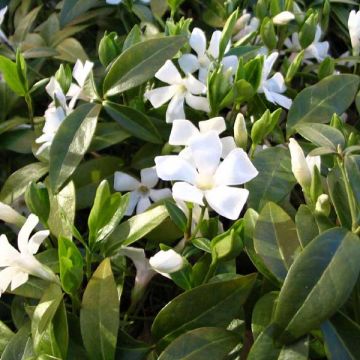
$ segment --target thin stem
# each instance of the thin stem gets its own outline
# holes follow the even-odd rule
[[[201,224],[204,217],[205,212],[206,208],[204,205],[201,209],[201,213],[197,224],[192,235],[190,239],[194,239],[199,231],[200,229]]]
[[[191,235],[192,217],[193,213],[193,206],[189,207],[189,213],[187,221],[186,231],[184,235],[184,236],[186,242],[189,238],[190,240]]]
[[[86,249],[86,259],[85,257],[86,263],[86,276],[89,281],[91,277],[91,268],[92,256],[91,252],[87,247]]]
[[[25,97],[25,99],[28,109],[29,118],[32,129],[34,129],[34,115],[32,101],[31,96],[28,94],[26,94]]]

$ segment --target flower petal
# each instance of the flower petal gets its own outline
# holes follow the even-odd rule
[[[221,158],[225,159],[228,154],[233,150],[237,148],[234,138],[232,136],[228,136],[220,139],[222,144],[222,153]]]
[[[203,112],[209,113],[210,111],[210,105],[208,100],[206,97],[196,96],[193,95],[189,93],[187,93],[185,97],[186,101],[187,104],[192,108],[196,110],[205,111]]]
[[[237,57],[238,56],[233,55],[231,56],[227,56],[223,58],[222,63],[224,67],[224,71],[225,70],[231,69],[231,73],[233,76],[236,72],[238,65],[239,61]]]
[[[23,254],[32,253],[29,250],[28,244],[30,235],[39,222],[39,218],[35,215],[34,214],[30,214],[22,228],[20,230],[18,236],[18,248],[20,251],[20,253],[25,253]]]
[[[236,220],[239,216],[247,200],[249,193],[247,189],[234,188],[226,186],[220,186],[205,192],[205,197],[208,203],[211,207],[214,210],[220,215],[232,220]]]
[[[170,189],[166,188],[162,189],[151,189],[149,193],[149,196],[152,201],[155,202],[168,198],[172,197],[172,193]]]
[[[292,171],[296,179],[300,185],[304,188],[310,187],[311,183],[311,172],[309,168],[302,149],[295,139],[291,138],[289,140],[289,149],[291,157],[291,161]]]
[[[320,172],[321,166],[321,156],[311,156],[307,155],[305,159],[309,169],[312,175],[313,175],[314,171],[314,167],[317,167]]]
[[[221,38],[221,31],[218,30],[213,32],[210,42],[207,52],[211,55],[213,59],[218,59],[219,55],[219,49]]]
[[[178,61],[181,69],[185,74],[190,74],[198,70],[200,65],[199,64],[198,58],[195,55],[191,54],[185,54],[181,56]]]
[[[154,270],[160,273],[170,274],[174,272],[178,271],[182,269],[184,265],[184,260],[181,255],[171,249],[166,251],[162,250],[149,259],[150,264]]]
[[[265,87],[271,92],[282,93],[286,91],[286,88],[284,79],[282,74],[278,72],[277,72],[269,79],[265,81],[264,87]]]
[[[151,188],[155,187],[155,186],[159,180],[159,179],[156,172],[155,166],[152,167],[146,168],[145,168],[140,171],[141,184],[145,185],[146,187]]]
[[[13,276],[11,282],[11,291],[12,291],[24,284],[28,281],[29,275],[25,272],[17,271]]]
[[[148,100],[149,100],[153,107],[157,108],[168,102],[175,94],[177,91],[177,86],[171,85],[172,86],[167,86],[158,88],[145,92],[144,97]]]
[[[95,64],[87,60],[86,60],[84,64],[83,64],[81,60],[77,60],[77,61],[73,69],[73,76],[77,82],[80,87],[83,87],[87,78],[89,75],[94,65]]]
[[[0,295],[6,291],[11,282],[13,278],[18,272],[17,268],[13,267],[8,267],[0,271]]]
[[[270,102],[275,103],[273,104],[278,104],[283,107],[287,109],[289,109],[290,108],[292,104],[292,100],[289,98],[283,95],[279,94],[275,92],[271,92],[265,87],[263,88],[266,99]]]
[[[204,195],[202,191],[196,187],[185,182],[179,182],[175,183],[172,190],[174,199],[179,199],[184,201],[201,205],[204,205],[203,201],[203,197]]]
[[[206,37],[204,32],[199,28],[195,27],[192,31],[189,41],[189,43],[191,47],[198,55],[198,56],[202,56],[205,54],[206,46]]]
[[[140,193],[137,191],[132,191],[131,193],[130,191],[129,203],[127,209],[125,213],[125,216],[130,216],[132,215],[137,204],[140,198]]]
[[[122,191],[120,192],[127,191],[131,191],[135,190],[140,186],[140,182],[132,176],[131,176],[126,173],[120,171],[116,171],[114,175],[114,189],[117,191]]]
[[[151,205],[151,203],[149,199],[149,197],[145,196],[141,196],[139,199],[138,204],[137,202],[136,213],[139,214],[145,212]]]
[[[262,71],[262,82],[265,82],[268,78],[271,71],[278,57],[279,53],[277,52],[273,52],[273,53],[266,57],[264,63]]]
[[[196,95],[205,94],[206,92],[206,86],[200,81],[190,74],[188,74],[184,80],[185,85],[189,93]]]
[[[13,265],[14,260],[19,257],[19,253],[9,242],[6,236],[7,235],[2,234],[0,237],[0,250],[1,248],[0,255],[0,267],[4,267]]]
[[[199,134],[199,130],[188,120],[184,119],[176,119],[173,123],[172,128],[169,139],[169,144],[174,145],[188,145],[190,139],[195,136]]]
[[[222,151],[222,145],[218,135],[215,131],[211,131],[204,134],[201,134],[190,142],[189,146],[191,150],[193,159],[200,174],[207,176],[213,175],[219,164]]]
[[[40,246],[46,238],[50,235],[50,231],[46,230],[42,230],[35,233],[30,239],[28,243],[28,251],[32,254],[36,254],[39,249]]]
[[[168,106],[166,113],[166,121],[167,123],[171,123],[176,119],[180,119],[185,118],[184,105],[184,99],[185,93],[180,93],[182,94],[176,94],[171,100]]]
[[[258,175],[258,172],[254,166],[251,162],[247,154],[242,148],[237,148],[232,150],[219,166],[215,174],[215,183],[218,185],[240,185],[245,183],[249,181]]]
[[[163,66],[156,72],[155,77],[160,80],[168,84],[179,84],[182,80],[180,73],[171,60],[167,60]]]
[[[201,133],[205,133],[211,131],[215,131],[219,136],[222,132],[226,130],[226,125],[225,121],[223,117],[215,117],[208,120],[200,121],[199,124],[200,131]]]
[[[187,161],[181,157],[176,155],[168,155],[164,156],[159,156],[155,157],[156,170],[158,175],[162,180],[171,181],[185,181],[193,184],[195,181],[197,176],[197,172],[195,168]]]

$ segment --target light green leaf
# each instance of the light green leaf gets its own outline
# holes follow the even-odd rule
[[[7,84],[11,89],[13,91],[18,95],[20,96],[24,96],[26,94],[26,90],[25,86],[22,82],[17,71],[17,67],[16,63],[5,57],[0,55],[0,71],[4,77],[5,80]]]

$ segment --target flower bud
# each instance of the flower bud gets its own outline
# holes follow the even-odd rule
[[[176,272],[180,270],[184,267],[185,263],[183,257],[173,250],[171,249],[166,251],[162,250],[160,251],[152,257],[151,257],[149,261],[152,268],[159,273],[164,274],[170,274]]]
[[[357,11],[353,10],[350,13],[348,20],[348,25],[351,42],[353,50],[353,55],[355,56],[359,55],[360,51],[360,10],[356,12]]]
[[[315,208],[315,212],[319,214],[319,215],[323,215],[328,216],[330,213],[331,208],[329,198],[330,197],[326,194],[322,194],[318,197]]]
[[[315,37],[317,26],[318,21],[318,17],[317,13],[311,13],[307,18],[302,26],[302,27],[299,34],[299,40],[301,45],[303,49],[305,49],[310,45],[313,43]]]
[[[246,150],[248,138],[248,134],[246,126],[246,123],[243,114],[239,113],[236,118],[235,120],[234,127],[234,139],[237,146],[242,148]]]
[[[117,43],[117,35],[114,31],[112,33],[104,35],[99,44],[99,50],[98,48],[100,62],[105,66],[109,65],[119,54],[120,50]]]
[[[273,17],[273,23],[276,25],[285,25],[289,23],[291,21],[295,19],[295,18],[294,14],[288,11],[285,11],[281,12]]]
[[[0,220],[1,220],[7,223],[16,225],[16,226],[20,227],[24,224],[26,219],[16,211],[13,209],[8,205],[1,202],[0,203]]]

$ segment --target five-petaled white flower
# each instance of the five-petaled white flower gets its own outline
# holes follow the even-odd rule
[[[151,204],[151,200],[155,202],[172,196],[169,188],[159,189],[154,189],[159,180],[155,168],[151,167],[140,170],[140,181],[126,173],[119,171],[114,174],[114,189],[121,192],[130,191],[130,198],[128,207],[126,213],[127,217],[131,215],[136,207],[136,213],[138,214],[147,210]]]
[[[241,185],[253,179],[258,173],[245,152],[239,148],[234,149],[220,162],[222,151],[222,144],[217,133],[213,131],[201,134],[189,143],[192,159],[189,161],[178,155],[159,156],[155,158],[156,168],[159,177],[164,180],[171,181],[178,181],[173,186],[173,194],[174,198],[205,206],[204,198],[209,206],[219,214],[229,219],[233,220],[237,219],[248,197],[248,190],[239,188],[231,187],[234,185]]]
[[[349,15],[348,22],[348,27],[354,56],[356,56],[360,54],[360,10],[356,12],[355,10],[352,10]]]
[[[49,234],[48,230],[37,231],[31,238],[30,235],[38,223],[39,221],[38,217],[31,213],[18,234],[18,250],[11,246],[5,234],[0,236],[0,268],[3,268],[0,272],[0,295],[5,291],[11,283],[11,290],[13,290],[27,282],[29,275],[32,275],[41,278],[45,280],[57,282],[58,281],[54,273],[48,268],[39,262],[34,256],[42,243]]]
[[[170,277],[167,275],[181,270],[185,266],[185,262],[182,256],[172,249],[166,251],[162,250],[157,253],[148,260],[152,268],[157,272],[167,277]]]
[[[323,61],[328,55],[329,47],[329,43],[326,41],[320,41],[322,36],[321,27],[317,25],[315,36],[313,42],[305,49],[303,61],[310,63],[309,59],[315,59],[319,62]],[[290,56],[290,60],[296,56],[296,53],[300,52],[302,49],[299,39],[299,34],[295,32],[292,34],[291,39],[287,38],[283,44],[294,53]]]
[[[208,120],[201,121],[198,123],[199,129],[190,121],[185,119],[178,119],[174,120],[171,131],[169,139],[169,144],[174,145],[179,145],[188,146],[192,140],[201,134],[211,131],[215,131],[219,135],[226,130],[226,125],[225,121],[223,117],[215,117]],[[233,137],[228,136],[220,139],[222,143],[222,159],[232,150],[237,147]],[[190,155],[187,147],[180,154],[186,158],[191,157],[191,153]]]
[[[206,85],[209,70],[211,70],[211,64],[219,58],[219,50],[221,38],[221,31],[214,31],[212,35],[208,49],[206,51],[206,35],[201,29],[196,27],[192,32],[189,41],[191,48],[196,52],[197,56],[193,54],[185,54],[180,57],[179,62],[181,69],[187,74],[191,74],[198,71],[198,79]],[[226,56],[222,59],[223,69],[225,71],[229,70],[233,75],[235,72],[238,64],[238,60],[237,56],[231,55],[230,56]],[[230,49],[231,44],[229,43],[225,51],[225,53]]]
[[[303,150],[295,139],[291,138],[289,140],[289,147],[291,158],[292,171],[295,177],[298,182],[302,187],[304,189],[308,190],[310,187],[315,166],[320,170],[321,160],[320,156],[305,156]]]
[[[210,111],[209,101],[206,97],[194,95],[201,95],[206,93],[206,86],[189,73],[183,79],[178,70],[170,60],[167,60],[163,66],[158,71],[155,75],[155,77],[170,85],[147,91],[144,95],[146,99],[148,99],[155,108],[157,108],[163,105],[170,100],[166,113],[166,122],[170,123],[175,119],[181,119],[185,118],[184,105],[184,101],[191,107],[197,110],[208,112]]]
[[[283,76],[280,72],[276,72],[270,79],[269,76],[274,64],[277,59],[279,54],[276,51],[265,58],[263,66],[262,73],[261,82],[258,91],[259,93],[263,93],[268,101],[281,106],[287,109],[291,108],[292,101],[291,99],[281,94],[286,91],[286,88]]]
[[[37,151],[37,155],[41,153],[46,149],[50,147],[52,142],[61,123],[73,110],[78,99],[82,98],[82,92],[85,82],[91,71],[94,64],[88,60],[84,64],[78,59],[73,70],[73,76],[77,83],[72,83],[68,91],[65,95],[58,81],[52,76],[46,87],[46,91],[53,101],[49,106],[44,115],[45,119],[45,124],[42,131],[44,133],[34,141],[37,143],[42,144]],[[68,105],[67,101],[68,97],[70,100]]]

